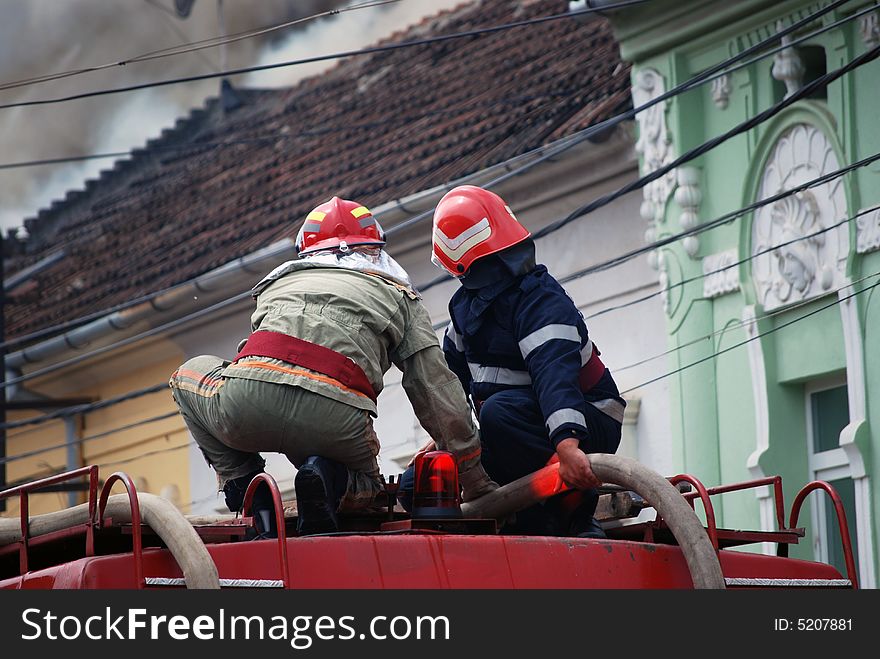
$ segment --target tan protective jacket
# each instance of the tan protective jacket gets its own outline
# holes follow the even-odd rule
[[[393,362],[403,373],[402,385],[421,424],[441,449],[449,450],[456,456],[462,474],[479,463],[480,443],[464,393],[456,376],[448,369],[428,314],[415,293],[403,286],[380,277],[343,268],[296,261],[277,269],[255,287],[256,309],[252,316],[252,331],[265,330],[283,333],[327,347],[352,359],[362,368],[378,396],[383,387],[383,377]],[[246,357],[226,368],[222,375],[298,386],[377,415],[376,405],[370,398],[325,375],[272,358]]]

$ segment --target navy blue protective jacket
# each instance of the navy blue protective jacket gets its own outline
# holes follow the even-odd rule
[[[585,406],[592,405],[621,423],[625,404],[608,369],[588,392],[582,392],[579,382],[580,371],[593,354],[593,347],[582,315],[560,284],[549,274],[542,264],[525,274],[481,289],[460,288],[451,299],[449,307],[451,319],[444,338],[444,350],[449,366],[475,401],[484,401],[497,392],[512,388],[532,388],[537,396],[552,446],[568,437],[586,438]]]

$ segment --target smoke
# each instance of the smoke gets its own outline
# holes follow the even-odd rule
[[[381,40],[420,21],[425,15],[432,15],[463,4],[465,0],[405,0],[401,2],[365,10],[343,13],[329,18],[325,21],[307,24],[303,30],[290,33],[286,38],[268,46],[263,52],[257,64],[263,65],[364,48]],[[265,88],[288,87],[307,77],[319,74],[337,64],[335,59],[292,67],[280,68],[251,74],[245,78],[245,86]],[[349,0],[345,6],[363,4],[366,0]]]
[[[184,20],[174,14],[174,0],[27,0],[0,0],[0,84],[40,75],[114,62],[147,52],[219,35],[218,0],[196,0],[191,14]],[[215,80],[44,106],[0,110],[0,163],[123,151],[139,146],[218,91],[219,81]],[[153,80],[220,71],[223,61],[221,49],[214,48],[153,61],[117,67],[60,80],[0,91],[0,103],[59,97],[90,90],[124,86]],[[79,163],[0,170],[0,228],[21,227],[23,220],[63,196],[67,190],[81,188],[85,179],[112,165],[112,159]],[[261,28],[342,6],[346,0],[221,0],[226,34]],[[226,47],[225,68],[238,68],[252,65],[265,57],[264,52],[283,34],[284,38],[302,31],[295,29],[237,42]],[[306,23],[313,49],[323,42],[322,31],[326,18]],[[432,12],[435,2],[404,2]],[[362,15],[379,11],[374,7],[355,12]]]

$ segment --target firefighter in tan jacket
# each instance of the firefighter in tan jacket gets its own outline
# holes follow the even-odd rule
[[[246,486],[265,465],[259,452],[283,452],[298,469],[295,479],[300,535],[336,530],[336,512],[369,507],[383,487],[376,457],[380,448],[371,419],[377,415],[376,399],[383,387],[383,375],[394,363],[403,373],[402,385],[420,422],[441,449],[452,451],[458,461],[464,501],[476,498],[496,488],[481,466],[479,438],[460,384],[447,366],[427,313],[403,269],[383,251],[384,234],[369,210],[357,203],[334,198],[308,214],[295,243],[301,259],[280,265],[253,289],[257,307],[252,317],[252,333],[231,363],[215,356],[200,356],[187,361],[170,377],[171,390],[191,433],[220,480],[230,511],[240,511]],[[269,536],[275,533],[271,499],[264,484],[255,493],[254,512],[258,527]]]

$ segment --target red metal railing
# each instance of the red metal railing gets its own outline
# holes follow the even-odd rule
[[[714,548],[717,554],[720,548],[719,544],[717,528],[713,506],[707,489],[700,480],[693,476],[688,474],[680,474],[668,479],[674,486],[683,481],[691,484],[697,492],[684,495],[693,509],[695,496],[699,496],[703,505],[706,517],[707,527],[707,532]]]
[[[98,469],[96,465],[92,465],[69,472],[63,473],[28,483],[0,492],[0,500],[9,498],[18,494],[20,498],[20,511],[21,537],[19,541],[19,570],[22,575],[28,572],[28,548],[30,535],[29,514],[29,495],[33,492],[47,486],[89,475],[88,521],[84,524],[86,535],[86,556],[94,556],[94,526],[96,510],[98,479]]]
[[[717,528],[714,511],[710,497],[721,494],[755,488],[763,486],[773,486],[773,492],[777,526],[778,530],[784,530],[784,498],[782,488],[782,479],[778,475],[731,484],[706,488],[698,478],[688,474],[680,474],[669,479],[671,483],[688,482],[695,488],[695,492],[687,493],[683,495],[693,507],[695,498],[699,497],[705,509],[707,524],[707,531],[717,552],[719,548]],[[778,542],[777,554],[787,553],[787,547]]]
[[[135,575],[138,589],[142,589],[146,586],[143,571],[143,552],[140,509],[135,486],[131,478],[125,472],[114,472],[105,482],[102,489],[98,508],[97,523],[99,529],[104,529],[104,514],[110,493],[114,484],[118,481],[122,482],[126,488],[131,509],[131,520],[133,544],[133,553],[135,564]]]
[[[831,500],[834,506],[838,522],[838,526],[842,542],[847,573],[847,575],[854,589],[858,587],[857,575],[845,511],[839,495],[830,483],[823,481],[813,481],[804,486],[798,493],[792,505],[790,516],[790,527],[796,527],[802,505],[807,496],[812,492],[819,489],[824,490]]]
[[[256,527],[252,514],[253,497],[256,489],[262,481],[266,483],[271,493],[274,505],[281,572],[284,588],[291,588],[287,553],[286,530],[284,514],[280,492],[274,478],[267,473],[261,472],[255,476],[248,486],[245,495],[242,507],[242,515],[244,519],[250,518],[252,524]]]

